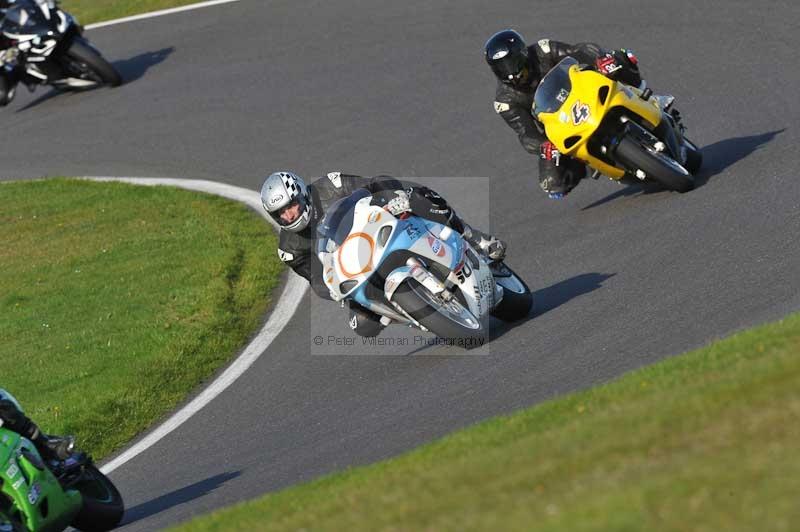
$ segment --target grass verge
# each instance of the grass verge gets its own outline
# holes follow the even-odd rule
[[[201,0],[62,0],[61,8],[75,16],[81,24],[86,25],[97,22],[116,19],[158,10],[198,3]]]
[[[222,198],[170,188],[70,180],[0,183],[0,366],[3,370],[0,385],[18,396],[29,415],[49,432],[77,434],[81,446],[100,458],[119,447],[182,401],[188,393],[226,363],[261,324],[272,290],[278,284],[282,266],[275,255],[276,237],[267,224],[245,206]]]
[[[614,382],[474,426],[388,461],[335,474],[203,517],[175,529],[180,531],[241,530],[517,530],[580,531],[795,530],[800,520],[800,451],[800,313],[777,323],[738,334],[707,347],[622,376]]]

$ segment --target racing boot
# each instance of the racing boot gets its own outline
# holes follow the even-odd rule
[[[42,432],[31,420],[24,435],[33,442],[35,446],[44,459],[62,461],[67,459],[72,455],[74,448],[74,437],[70,436],[60,436],[48,435]]]
[[[654,94],[652,90],[647,85],[646,79],[642,81],[638,88],[642,91],[642,98],[646,100],[650,97],[654,98],[660,108],[668,113],[675,100],[674,96],[667,94],[662,95]]]
[[[37,444],[37,448],[43,456],[49,459],[56,459],[60,461],[66,460],[73,454],[75,441],[73,436],[56,436],[43,434],[42,442]]]
[[[473,228],[467,224],[464,224],[464,230],[462,234],[467,242],[493,261],[499,262],[503,260],[506,254],[507,245],[504,241]]]
[[[381,316],[365,308],[352,300],[349,300],[349,317],[348,324],[353,331],[360,336],[365,337],[373,337],[378,336],[385,326],[381,321]]]
[[[669,112],[672,105],[674,103],[675,97],[671,95],[666,94],[664,95],[655,95],[653,96],[661,109],[665,111]]]

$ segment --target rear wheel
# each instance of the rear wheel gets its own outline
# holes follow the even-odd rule
[[[622,139],[616,150],[616,156],[620,163],[633,173],[640,170],[648,177],[658,182],[667,188],[680,192],[687,192],[694,187],[693,178],[687,169],[667,154],[654,148],[645,142],[640,142],[628,136]]]
[[[122,80],[120,75],[112,65],[104,58],[100,54],[89,42],[80,37],[76,37],[66,52],[68,63],[67,67],[71,75],[87,81],[92,81],[98,84],[104,84],[112,86],[117,86],[121,84]]]
[[[441,338],[451,341],[455,345],[469,349],[482,346],[486,342],[487,331],[483,324],[455,297],[446,301],[440,296],[433,294],[415,279],[408,279],[399,286],[391,299],[421,325]]]
[[[73,521],[71,525],[81,531],[90,532],[102,532],[114,529],[120,522],[124,513],[124,504],[120,493],[109,479],[93,465],[89,464],[85,468],[82,479],[72,487],[81,493],[83,500],[83,506]]]
[[[523,280],[516,275],[510,268],[503,263],[490,265],[491,267],[495,282],[503,288],[503,298],[499,304],[493,309],[492,315],[504,321],[510,322],[519,320],[525,318],[529,313],[533,304],[533,299],[530,290]]]

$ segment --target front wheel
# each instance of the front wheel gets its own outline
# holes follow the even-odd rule
[[[66,52],[68,63],[67,67],[70,72],[80,78],[89,81],[93,81],[99,84],[105,84],[113,87],[118,86],[122,83],[121,76],[111,64],[104,58],[100,54],[88,41],[80,37],[76,37],[70,45]]]
[[[72,526],[79,530],[87,532],[102,532],[114,529],[120,522],[124,513],[124,504],[120,493],[110,480],[93,465],[89,464],[85,468],[82,479],[72,487],[81,493],[83,501],[83,506],[73,521]]]
[[[455,345],[469,349],[482,346],[486,342],[487,332],[485,326],[461,303],[457,297],[453,297],[448,301],[432,293],[414,279],[408,279],[399,286],[391,299],[409,315],[420,324],[433,333]]]
[[[686,161],[685,168],[694,176],[700,169],[702,165],[702,153],[696,145],[688,139],[684,138],[684,145],[686,148]]]
[[[683,193],[693,189],[694,183],[692,176],[687,169],[665,153],[658,151],[653,147],[627,136],[621,140],[616,150],[616,156],[620,163],[633,173],[639,170],[652,179],[669,189]]]
[[[501,301],[492,311],[492,315],[499,319],[509,322],[517,321],[526,317],[529,313],[533,304],[533,298],[529,288],[523,280],[519,277],[507,266],[503,263],[498,264],[492,264],[491,267],[495,282],[503,289],[503,297]]]

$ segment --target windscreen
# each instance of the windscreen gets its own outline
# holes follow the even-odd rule
[[[355,206],[358,201],[366,197],[370,196],[370,192],[365,189],[359,189],[349,196],[338,201],[331,205],[328,211],[320,222],[317,228],[317,253],[323,252],[330,253],[336,250],[344,241],[351,232],[355,213]]]
[[[569,76],[569,69],[574,65],[579,65],[578,61],[571,57],[567,57],[550,70],[541,81],[534,96],[533,113],[538,116],[541,113],[552,113],[558,110],[566,101],[572,89],[571,82]]]
[[[42,34],[50,30],[49,23],[42,15],[36,3],[30,0],[18,0],[15,4],[6,11],[5,16],[0,23],[4,32],[20,35]]]

